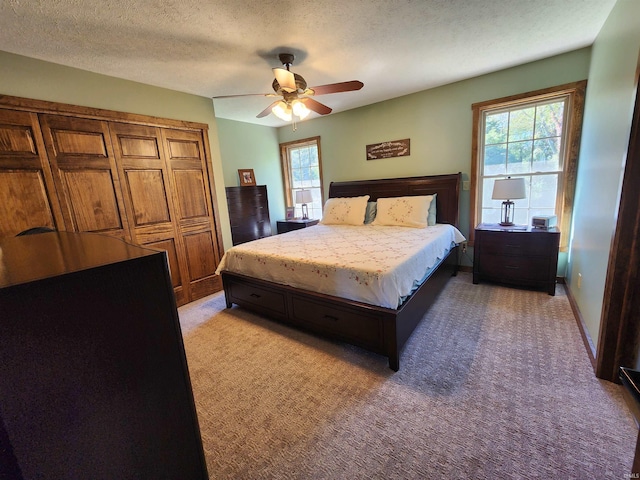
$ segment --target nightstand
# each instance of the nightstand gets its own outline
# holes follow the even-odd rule
[[[559,248],[560,232],[557,228],[543,229],[521,226],[504,227],[497,224],[479,224],[475,230],[474,250],[473,283],[476,284],[484,280],[492,282],[545,289],[549,295],[555,295],[555,289]]]
[[[280,234],[295,230],[297,230],[308,227],[318,224],[319,220],[317,219],[292,219],[290,220],[281,220],[277,221],[277,233]]]

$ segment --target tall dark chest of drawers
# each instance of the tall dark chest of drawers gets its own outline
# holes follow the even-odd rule
[[[269,212],[267,193],[267,188],[265,185],[255,186],[227,187],[226,192],[231,228],[233,245],[239,244],[269,236],[272,234]]]
[[[555,295],[555,289],[560,235],[560,231],[556,228],[547,230],[527,228],[523,229],[511,229],[497,225],[480,224],[475,230],[473,277],[473,283],[476,284],[483,280],[501,283],[545,289],[550,295]]]
[[[208,477],[177,309],[166,252],[126,243],[108,235],[63,231],[0,239],[0,425],[0,479],[95,479],[172,478],[204,479]]]

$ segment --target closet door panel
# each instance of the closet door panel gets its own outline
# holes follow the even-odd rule
[[[114,187],[114,181],[111,171],[102,169],[88,170],[64,169],[60,173],[74,221],[77,232],[121,231],[123,227]]]
[[[132,205],[134,226],[139,227],[170,222],[171,218],[169,213],[168,202],[163,177],[163,173],[161,169],[151,170],[153,169],[127,169],[125,172],[125,178]]]
[[[139,244],[165,250],[168,256],[174,290],[178,304],[181,305],[191,300],[188,285],[182,280],[189,277],[186,256],[176,223],[178,217],[171,190],[164,151],[161,146],[161,128],[112,122],[110,126],[116,159],[124,192],[125,204],[130,219],[133,240]]]
[[[13,236],[20,232],[33,227],[42,226],[55,228],[55,220],[49,204],[47,194],[41,172],[37,171],[15,170],[1,170],[0,175],[0,238],[4,237]]]
[[[207,170],[205,153],[202,135],[198,132],[164,129],[162,130],[168,165],[178,220],[179,234],[185,247],[188,276],[193,298],[198,298],[221,289],[221,279],[214,273],[220,261],[217,247],[214,217],[212,210],[212,200]]]
[[[210,245],[214,242],[210,231],[205,232],[189,234],[184,237],[189,268],[191,285],[190,286],[191,291],[194,298],[199,298],[215,291],[220,283],[219,277],[215,275],[217,264],[214,256],[210,254]]]
[[[55,188],[36,114],[24,112],[0,109],[0,238],[15,235],[30,228],[45,227],[61,230],[65,229],[62,212],[55,193]]]
[[[125,239],[131,238],[121,192],[119,175],[116,168],[108,125],[103,121],[52,115],[40,115],[40,121],[47,151],[56,183],[57,191],[63,205],[63,212],[67,225],[71,226],[70,230],[81,232],[99,232]]]
[[[14,112],[2,110],[2,121],[0,124],[0,155],[5,156],[13,156],[17,158],[23,156],[29,159],[37,159],[37,153],[33,131],[30,124],[30,118],[29,114],[15,115],[21,112]],[[10,123],[12,119],[19,122],[21,120],[27,125],[17,125]]]
[[[193,219],[196,222],[200,223],[207,220],[210,213],[207,202],[206,193],[206,187],[203,176],[202,170],[198,169],[184,168],[186,169],[174,169],[174,178],[182,223],[186,225]]]

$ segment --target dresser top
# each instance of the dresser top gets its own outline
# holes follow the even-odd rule
[[[519,232],[542,233],[560,233],[559,229],[556,227],[546,229],[540,228],[535,228],[529,225],[521,225],[503,226],[499,224],[493,223],[481,223],[476,226],[476,230],[489,231],[512,232]]]
[[[75,272],[159,253],[159,251],[130,244],[117,238],[93,233],[50,232],[45,233],[0,239],[0,288],[27,283],[68,273]]]

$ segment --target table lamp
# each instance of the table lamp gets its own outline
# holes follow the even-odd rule
[[[308,210],[307,203],[311,203],[313,201],[312,194],[310,190],[299,190],[295,192],[295,200],[296,204],[302,204],[302,219],[308,219]]]
[[[526,198],[525,184],[525,180],[523,177],[513,178],[509,177],[505,179],[496,179],[493,188],[492,199],[497,200],[504,200],[502,204],[501,220],[500,225],[505,226],[510,226],[514,225],[513,221],[514,211],[514,199],[522,199]]]

